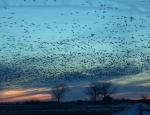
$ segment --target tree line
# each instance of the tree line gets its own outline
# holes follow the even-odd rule
[[[103,99],[104,100],[104,104],[106,104],[108,100],[110,100],[112,95],[116,93],[116,87],[114,87],[112,83],[108,82],[94,82],[90,84],[89,83],[88,87],[85,88],[85,94],[89,97],[92,102],[93,100],[96,105],[96,103],[99,99]],[[57,103],[60,103],[60,100],[63,99],[66,93],[66,92],[70,90],[67,84],[61,84],[54,86],[52,89],[52,94],[54,99],[57,100]]]

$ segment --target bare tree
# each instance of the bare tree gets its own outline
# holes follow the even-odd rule
[[[113,84],[112,84],[108,82],[94,82],[90,84],[88,88],[87,86],[85,93],[90,97],[90,99],[95,101],[95,104],[96,102],[99,98],[103,98],[103,99],[116,93],[116,87],[113,87]]]
[[[94,82],[90,84],[89,87],[88,86],[85,90],[86,95],[88,95],[92,101],[93,100],[96,104],[96,102],[99,98],[100,94],[99,96],[100,92],[100,83],[98,82]]]
[[[111,96],[116,93],[116,87],[113,87],[113,84],[109,82],[101,82],[100,85],[100,94],[102,97],[103,98],[108,97],[106,96]]]
[[[142,100],[146,101],[149,97],[150,96],[146,95],[142,94],[141,97]]]
[[[60,85],[56,85],[56,86],[52,88],[52,94],[55,100],[57,100],[58,103],[60,103],[60,100],[64,98],[64,94],[68,91],[69,91],[69,89],[67,85],[65,84],[58,84]]]

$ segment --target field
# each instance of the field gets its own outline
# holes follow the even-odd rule
[[[0,115],[112,115],[112,114],[123,110],[127,108],[129,107],[127,106],[116,106],[112,107],[112,106],[105,107],[98,105],[75,105],[69,104],[63,105],[64,104],[60,105],[1,105],[0,108]]]

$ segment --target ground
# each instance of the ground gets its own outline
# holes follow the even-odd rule
[[[73,105],[69,104],[63,105],[64,104],[60,105],[6,105],[0,106],[0,115],[36,115],[150,115],[150,108],[149,106],[145,104],[138,103],[136,104],[123,104],[108,106],[106,107],[98,105]]]
[[[136,104],[135,104],[128,109],[125,110],[118,113],[112,114],[115,115],[150,115],[150,107],[149,106],[145,104],[138,103]]]

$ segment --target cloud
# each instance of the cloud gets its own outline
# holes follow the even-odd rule
[[[150,82],[147,82],[150,80],[148,72],[143,72],[135,75],[131,75],[117,78],[110,79],[106,78],[108,79],[99,78],[101,79],[96,78],[90,79],[92,78],[86,79],[82,79],[72,80],[71,78],[71,83],[69,80],[67,83],[69,86],[70,90],[65,97],[65,100],[79,99],[84,99],[85,95],[84,93],[85,87],[93,81],[104,81],[102,80],[108,81],[113,83],[116,88],[117,86],[117,93],[112,97],[115,98],[120,98],[120,99],[124,97],[124,98],[129,99],[127,98],[134,99],[139,99],[142,93],[143,94],[148,94],[149,96],[149,86],[141,86],[141,84],[145,84]],[[18,90],[6,90],[2,92],[0,96],[2,101],[3,100],[13,101],[26,100],[36,99],[39,100],[46,100],[51,99],[49,93],[50,95],[51,88],[39,88],[37,84],[37,88],[26,89]],[[73,78],[77,75],[72,73],[70,77],[72,76]],[[62,82],[64,81],[59,81]],[[58,81],[57,83],[59,83]]]
[[[4,38],[1,43],[0,54],[1,61],[0,68],[0,89],[22,89],[29,88],[50,87],[57,83],[65,82],[74,84],[74,85],[87,83],[91,81],[102,80],[103,78],[110,79],[114,79],[114,82],[123,89],[126,90],[131,88],[131,92],[138,87],[138,92],[146,86],[146,90],[150,84],[146,82],[147,78],[136,81],[129,78],[131,77],[137,79],[136,75],[140,75],[144,70],[149,71],[150,64],[149,59],[149,44],[148,40],[149,26],[149,20],[148,16],[150,11],[149,8],[149,4],[141,1],[141,0],[101,0],[82,0],[78,1],[70,0],[58,0],[55,3],[53,0],[46,2],[45,0],[33,1],[26,0],[26,2],[18,0],[13,1],[11,0],[0,0],[0,5],[2,9],[0,12],[2,14],[3,20],[0,24],[0,28],[2,31],[0,34]],[[29,33],[25,34],[23,30],[28,28]],[[63,30],[62,34],[58,34],[59,29]],[[131,15],[135,20],[131,22],[130,19]],[[46,28],[49,26],[53,32]],[[74,34],[70,31],[72,26]],[[8,26],[4,25],[12,25],[12,29]],[[9,8],[5,10],[4,6]],[[71,17],[70,13],[74,13]],[[9,17],[14,17],[10,20]],[[11,24],[10,21],[15,22]],[[92,33],[94,36],[90,37]],[[57,23],[53,23],[55,20]],[[145,28],[139,26],[145,26]],[[127,21],[127,24],[124,22]]]
[[[119,92],[121,93],[116,93],[113,97],[116,99],[122,99],[122,98],[126,99],[137,100],[141,99],[141,95],[144,94],[145,95],[149,95],[150,97],[150,93],[148,92]]]
[[[143,68],[131,62],[126,63],[122,64],[114,58],[113,59],[115,59],[117,63],[114,62],[113,65],[108,64],[101,66],[103,65],[98,65],[96,68],[95,65],[94,65],[89,68],[85,67],[91,62],[87,60],[87,63],[84,64],[83,61],[79,64],[75,64],[70,65],[69,61],[65,63],[63,64],[65,65],[59,65],[64,61],[70,59],[71,59],[71,62],[76,63],[78,63],[83,58],[76,60],[76,58],[72,60],[72,56],[76,55],[77,58],[81,56],[82,58],[82,53],[78,54],[75,54],[71,56],[70,54],[64,54],[64,57],[59,57],[60,55],[59,54],[54,57],[49,58],[35,57],[21,57],[18,61],[18,59],[6,65],[5,64],[1,64],[0,72],[1,74],[1,88],[4,89],[12,89],[27,88],[31,88],[44,87],[51,86],[57,82],[69,82],[67,81],[73,82],[82,80],[85,81],[88,79],[100,79],[105,77],[108,79],[117,78],[121,78],[125,76],[135,75],[140,73],[144,70],[145,66]],[[108,63],[112,60],[112,58],[109,59],[108,58],[106,63]],[[51,62],[50,64],[49,60],[53,60],[52,64]],[[128,81],[123,81],[126,82]]]
[[[128,75],[123,77],[111,79],[112,80],[105,80],[112,83],[117,87],[117,91],[118,93],[113,97],[117,98],[121,98],[123,97],[127,98],[135,99],[137,98],[138,100],[141,96],[141,94],[146,94],[150,95],[149,90],[150,86],[149,83],[150,79],[149,75],[150,75],[149,71],[144,71],[135,75]]]
[[[33,100],[39,100],[43,101],[46,100],[50,100],[52,99],[52,95],[50,94],[51,88],[38,88],[36,89],[30,89],[10,90],[1,91],[0,98],[0,102],[13,102],[18,101]]]
[[[89,69],[87,70],[86,71],[87,74],[90,74],[94,77],[104,77],[104,76],[109,78],[114,77],[122,77],[130,75],[135,75],[141,72],[142,72],[142,68],[141,70],[139,66],[138,68],[136,65],[130,63],[130,66],[128,63],[125,65],[118,66],[117,64],[113,66],[98,67]]]
[[[16,97],[10,98],[12,97],[8,98],[2,98],[1,102],[15,102],[22,101],[20,102],[25,101],[29,101],[27,100],[31,101],[29,100],[35,100],[46,101],[47,99],[47,101],[52,99],[52,95],[50,94],[36,94],[34,95],[24,96]]]
[[[149,81],[150,80],[149,73],[150,75],[149,71],[144,71],[135,75],[128,75],[121,78],[117,78],[109,80],[109,81],[115,83],[113,84],[124,85],[137,85],[138,87],[138,84],[145,83]]]

